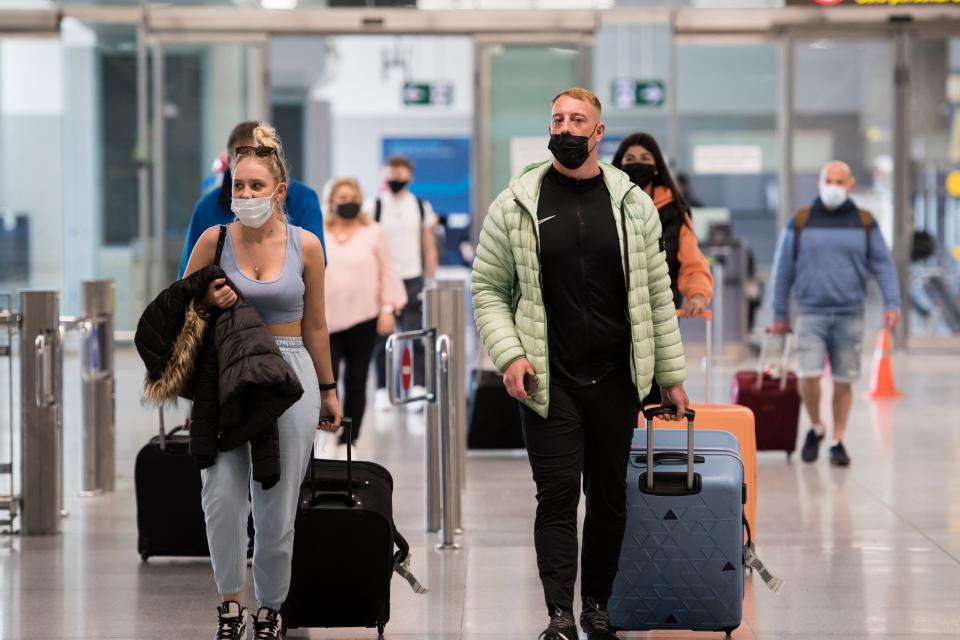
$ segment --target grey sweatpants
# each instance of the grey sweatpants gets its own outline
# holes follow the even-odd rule
[[[220,595],[242,592],[246,569],[246,557],[248,544],[247,523],[252,504],[255,533],[253,563],[253,579],[258,606],[279,609],[286,598],[290,581],[295,519],[301,482],[305,475],[319,420],[320,404],[317,375],[312,361],[300,338],[275,337],[283,357],[296,373],[304,389],[304,395],[278,419],[281,471],[281,480],[267,491],[252,479],[250,445],[245,444],[226,452],[219,452],[214,465],[202,471],[202,501],[213,569]]]

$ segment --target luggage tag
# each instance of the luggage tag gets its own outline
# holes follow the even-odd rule
[[[767,570],[760,558],[756,555],[755,548],[752,542],[744,545],[744,564],[757,572],[768,588],[775,593],[778,593],[782,587],[784,582],[781,578],[776,577]]]
[[[402,562],[395,561],[394,567],[394,571],[399,575],[406,580],[416,594],[421,595],[426,593],[428,589],[424,587],[412,573],[409,568],[411,559],[411,554],[407,553],[406,556]]]
[[[784,583],[783,579],[774,576],[765,566],[756,553],[756,549],[752,539],[752,535],[749,524],[745,516],[743,518],[743,525],[747,533],[747,541],[743,548],[743,561],[745,566],[749,567],[759,574],[761,578],[769,589],[775,593],[779,593]]]

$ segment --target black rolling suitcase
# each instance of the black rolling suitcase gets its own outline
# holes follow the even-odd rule
[[[509,396],[503,384],[502,376],[495,371],[481,369],[476,371],[469,399],[468,448],[481,450],[506,449],[521,449],[525,448],[520,417],[518,401]]]
[[[189,450],[189,422],[165,432],[163,408],[159,412],[160,427],[158,435],[153,437],[138,453],[135,463],[135,488],[137,505],[138,551],[143,561],[156,556],[183,557],[208,557],[209,551],[201,500],[202,482],[199,470]],[[248,534],[249,538],[248,557],[252,557],[254,528],[251,516],[248,522]]]
[[[393,479],[389,471],[374,462],[354,461],[348,445],[348,461],[313,459],[301,489],[300,503],[296,520],[290,590],[282,610],[287,627],[376,627],[381,634],[390,617],[390,590],[392,574],[396,571],[408,581],[417,593],[426,592],[409,572],[409,546],[394,526],[392,510]],[[350,419],[344,418],[344,428],[350,429]],[[352,441],[348,430],[347,442]]]
[[[189,451],[189,437],[188,426],[178,426],[165,433],[162,408],[160,414],[160,431],[138,453],[135,464],[135,486],[137,506],[138,540],[138,551],[144,561],[153,556],[192,556],[201,557],[209,555],[204,516],[201,504],[201,480],[199,471]]]

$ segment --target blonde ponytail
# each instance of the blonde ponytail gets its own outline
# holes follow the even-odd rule
[[[270,169],[273,176],[278,183],[285,183],[289,184],[289,172],[287,163],[280,139],[276,131],[269,123],[261,122],[254,130],[253,134],[257,147],[269,148],[275,149],[277,153],[260,158]]]

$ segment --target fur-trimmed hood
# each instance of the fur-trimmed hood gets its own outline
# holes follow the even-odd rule
[[[278,417],[301,397],[303,390],[295,372],[287,363],[256,310],[228,278],[226,284],[238,292],[238,302],[226,310],[213,309],[209,314],[199,312],[195,303],[207,290],[211,281],[226,276],[218,265],[210,265],[175,283],[157,297],[145,310],[138,324],[135,343],[147,369],[144,384],[144,396],[148,402],[158,404],[173,403],[179,396],[192,400],[190,439],[190,450],[201,469],[213,465],[217,452],[251,442],[254,477],[267,490],[280,479]]]
[[[144,398],[151,404],[171,404],[189,388],[196,359],[208,323],[196,309],[195,300],[203,296],[212,280],[226,276],[218,265],[210,265],[176,282],[158,295],[145,309],[138,323],[135,338],[135,345],[146,367],[144,382]]]
[[[168,361],[158,376],[153,377],[149,371],[144,375],[143,391],[144,399],[150,403],[157,405],[174,404],[181,393],[191,380],[198,352],[202,343],[207,324],[205,317],[195,308],[195,303],[191,301],[187,309],[182,328],[178,334]]]

